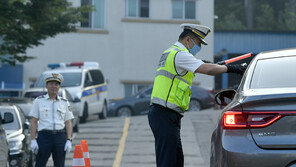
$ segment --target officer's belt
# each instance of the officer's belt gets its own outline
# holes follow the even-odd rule
[[[188,84],[189,84],[188,81],[184,80],[186,79],[181,78],[181,76],[177,75],[175,75],[165,70],[159,70],[156,72],[156,76],[160,75],[164,76],[173,80],[175,78],[176,78],[183,81],[184,82]]]
[[[50,133],[53,134],[61,133],[65,133],[66,132],[65,129],[59,130],[48,130],[44,129],[38,132]]]

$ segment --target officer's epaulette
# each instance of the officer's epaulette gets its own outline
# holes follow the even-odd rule
[[[44,95],[39,96],[37,97],[38,99],[43,98],[44,98]]]

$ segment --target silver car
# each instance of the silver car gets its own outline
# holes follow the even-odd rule
[[[296,167],[296,49],[290,49],[260,53],[253,59],[243,77],[240,85],[237,90],[228,90],[218,93],[215,98],[216,102],[224,107],[216,128],[212,134],[211,143],[211,156],[210,161],[211,167]]]

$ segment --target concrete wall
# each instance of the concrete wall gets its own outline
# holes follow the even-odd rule
[[[150,0],[150,18],[125,18],[125,0],[106,0],[106,24],[104,30],[80,30],[79,32],[56,35],[56,37],[47,39],[42,46],[27,50],[28,55],[34,56],[37,58],[24,64],[24,81],[27,87],[29,86],[29,78],[37,77],[45,70],[48,63],[83,61],[97,61],[109,82],[109,98],[124,97],[124,87],[121,81],[153,82],[155,72],[161,53],[173,44],[177,40],[180,33],[181,33],[180,24],[185,22],[198,23],[208,26],[213,30],[214,8],[214,4],[213,0],[198,0],[197,20],[185,21],[187,20],[173,20],[171,12],[171,0]],[[197,56],[202,59],[212,60],[214,47],[213,34],[212,32],[206,39],[209,45],[203,48]],[[196,82],[200,82],[201,86],[209,88],[213,88],[214,82],[213,77],[200,75]],[[79,0],[72,0],[75,5],[80,4]]]

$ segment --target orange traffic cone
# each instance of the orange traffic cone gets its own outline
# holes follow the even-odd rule
[[[80,145],[76,145],[75,147],[73,159],[72,163],[72,167],[85,167],[85,163],[83,155],[82,147]]]
[[[85,163],[85,167],[91,167],[90,160],[89,152],[88,147],[87,141],[85,140],[81,140],[81,144],[84,157]]]

